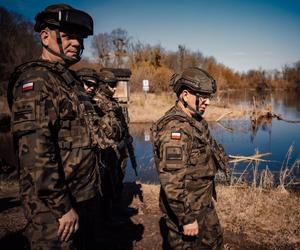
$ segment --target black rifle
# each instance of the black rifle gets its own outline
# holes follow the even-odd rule
[[[137,163],[134,150],[133,143],[133,139],[129,132],[129,130],[122,107],[119,107],[118,114],[119,117],[121,121],[121,123],[124,129],[124,138],[125,146],[127,147],[131,163],[136,176],[138,176],[137,169]],[[128,114],[127,111],[126,114]]]

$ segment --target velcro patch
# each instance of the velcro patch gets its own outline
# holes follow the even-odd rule
[[[171,139],[176,140],[180,140],[181,138],[181,133],[179,132],[171,132]]]
[[[34,89],[34,83],[32,82],[26,82],[28,83],[24,83],[22,86],[22,90],[23,92],[30,91]]]
[[[166,160],[182,160],[183,156],[182,158],[182,149],[183,148],[179,147],[170,146],[166,148]]]

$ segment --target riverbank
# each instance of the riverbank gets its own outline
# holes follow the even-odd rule
[[[267,190],[263,190],[258,188],[229,186],[217,186],[218,198],[216,205],[217,210],[224,231],[225,249],[300,249],[300,212],[299,208],[300,200],[300,196],[294,193],[283,192],[277,189]],[[161,249],[163,228],[161,221],[161,213],[158,206],[159,186],[157,185],[134,183],[126,183],[124,190],[124,206],[131,208],[133,212],[128,218],[126,226],[121,229],[112,229],[107,231],[109,244],[113,244],[112,249]],[[1,211],[0,218],[0,242],[3,244],[9,244],[13,239],[20,238],[20,233],[15,233],[25,226],[25,220],[18,203],[14,203],[17,205]]]
[[[130,122],[135,123],[150,123],[155,121],[159,119],[169,109],[174,105],[177,98],[175,94],[166,92],[160,94],[146,93],[148,94],[140,93],[132,93],[131,96],[130,103],[128,107]],[[232,105],[216,100],[212,100],[205,113],[204,116],[207,121],[216,121],[219,119],[244,119],[249,118],[252,110],[248,107],[240,105]]]

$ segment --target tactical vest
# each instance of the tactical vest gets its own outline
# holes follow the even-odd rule
[[[116,99],[103,93],[98,93],[93,100],[95,103],[95,110],[98,110],[98,113],[100,117],[105,117],[102,121],[108,120],[109,126],[113,128],[114,131],[116,131],[115,135],[112,139],[116,142],[120,142],[124,139],[125,133],[127,126],[122,109],[119,105]]]
[[[60,149],[82,148],[88,148],[92,146],[93,142],[91,132],[90,123],[92,123],[92,116],[95,115],[94,109],[88,97],[84,92],[79,90],[78,86],[79,82],[75,78],[70,71],[60,64],[41,60],[37,60],[20,65],[12,75],[9,82],[7,97],[9,106],[11,110],[14,101],[13,90],[16,82],[22,73],[31,69],[29,68],[42,67],[46,68],[53,73],[65,84],[55,84],[55,87],[64,93],[68,97],[68,101],[72,101],[75,102],[75,106],[72,105],[78,115],[64,119],[58,118],[58,141]]]
[[[154,156],[157,167],[160,160],[158,156],[159,149],[159,145],[156,145],[156,143],[159,139],[159,133],[170,121],[175,120],[182,122],[188,122],[194,131],[196,132],[192,134],[197,142],[201,142],[201,145],[205,146],[200,150],[196,148],[190,152],[195,155],[189,159],[189,163],[192,167],[187,169],[187,174],[186,178],[191,178],[195,179],[205,177],[213,178],[216,175],[217,167],[213,159],[213,154],[211,146],[212,144],[212,137],[211,137],[208,129],[208,125],[205,120],[197,121],[183,113],[177,111],[175,107],[174,107],[165,114],[152,128],[152,136],[154,143]],[[215,194],[215,190],[213,190],[214,196]],[[205,166],[205,168],[202,167]]]

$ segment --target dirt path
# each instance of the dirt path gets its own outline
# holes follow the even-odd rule
[[[300,225],[299,227],[300,213],[297,206],[300,204],[300,198],[296,196],[287,194],[281,194],[276,191],[268,193],[238,189],[230,187],[218,187],[219,199],[217,205],[217,209],[224,231],[225,249],[300,249]],[[159,186],[154,185],[131,183],[126,183],[124,190],[124,207],[130,208],[130,213],[127,214],[125,227],[119,228],[106,229],[105,238],[107,249],[162,249],[163,240],[161,236],[165,234],[165,229],[161,219],[161,213],[158,207],[158,200]],[[1,196],[0,231],[0,241],[1,249],[23,249],[25,241],[20,232],[26,223],[17,199],[8,197],[13,197],[12,193],[6,193],[7,197]]]

